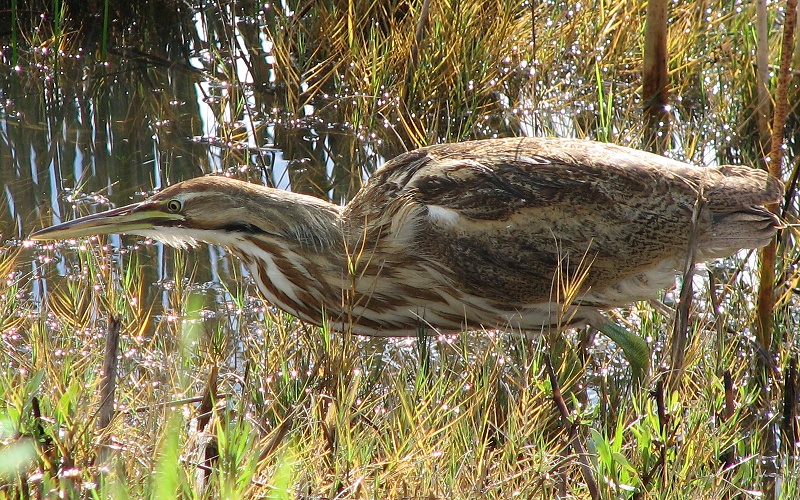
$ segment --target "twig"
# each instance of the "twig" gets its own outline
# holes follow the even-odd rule
[[[214,363],[208,378],[208,383],[201,402],[197,411],[197,427],[199,431],[204,431],[210,419],[215,402],[217,401],[216,396],[218,384],[218,366]]]
[[[796,447],[798,437],[797,428],[797,406],[798,402],[797,395],[797,359],[792,357],[789,362],[784,381],[783,402],[783,412],[782,429],[787,449],[790,450],[789,456],[794,454],[790,451]]]
[[[420,11],[419,18],[417,23],[414,42],[411,48],[410,60],[408,65],[406,75],[406,84],[404,90],[404,99],[409,98],[409,89],[412,77],[412,76],[418,65],[419,61],[419,48],[422,43],[429,16],[430,4],[430,0],[424,0]]]
[[[705,201],[702,190],[698,194],[692,215],[691,226],[687,248],[682,284],[679,297],[679,304],[676,312],[671,345],[671,370],[668,376],[668,386],[670,393],[677,388],[683,368],[686,346],[688,338],[689,311],[693,294],[693,278],[695,270],[695,257],[699,235],[699,220]]]
[[[297,413],[296,409],[289,412],[289,413],[277,426],[274,430],[272,435],[262,448],[259,455],[259,462],[260,462],[272,456],[279,447],[281,443],[293,425]]]
[[[788,98],[789,70],[791,65],[794,48],[794,33],[797,20],[797,0],[787,0],[782,42],[779,73],[775,94],[775,105],[773,115],[771,148],[767,168],[770,174],[780,180],[783,157],[784,129],[789,107]],[[778,333],[778,338],[773,338],[775,300],[777,245],[777,238],[773,238],[761,253],[760,287],[758,291],[757,306],[756,337],[763,348],[770,352],[772,348],[782,342],[782,331]],[[762,471],[763,479],[762,491],[766,498],[776,498],[777,463],[772,458],[765,462]],[[769,457],[775,457],[778,452],[776,442],[774,424],[765,418],[762,453]],[[760,410],[763,415],[769,415],[770,397],[767,391],[769,374],[769,365],[762,365],[757,367],[761,380]],[[778,213],[779,203],[766,206],[772,213]]]
[[[668,441],[666,430],[669,423],[669,416],[666,411],[666,407],[664,397],[664,385],[663,378],[658,380],[655,389],[649,394],[655,399],[659,425],[659,432],[660,436],[658,445],[659,449],[659,460],[654,464],[650,470],[645,472],[642,476],[642,484],[647,487],[660,469],[664,474],[666,471],[666,449]]]
[[[768,22],[768,16],[766,0],[756,0],[756,17],[755,21],[756,33],[756,89],[757,93],[756,120],[759,133],[759,145],[761,149],[761,154],[765,155],[769,142],[768,116],[770,109],[770,99],[767,81],[769,77],[768,52],[769,39]]]
[[[717,374],[722,366],[723,358],[726,347],[725,325],[722,317],[720,313],[721,310],[720,301],[716,291],[717,283],[714,272],[709,268],[707,274],[709,282],[708,290],[710,301],[712,305],[712,311],[716,332],[716,349],[717,353],[715,363]]]
[[[570,419],[570,413],[562,396],[557,376],[553,368],[549,353],[544,355],[545,364],[551,384],[553,395],[553,399],[567,428],[571,441],[571,445],[577,457],[580,464],[580,469],[592,499],[596,500],[600,498],[599,492],[587,454],[581,442],[577,430],[577,426]]]
[[[118,361],[117,357],[119,344],[119,339],[121,327],[121,317],[118,315],[109,315],[104,358],[102,370],[102,378],[100,384],[100,405],[98,413],[97,425],[99,429],[103,429],[108,426],[114,415],[114,399],[116,384],[116,380]]]
[[[735,412],[735,406],[733,394],[733,386],[731,374],[729,370],[725,370],[723,375],[725,396],[725,405],[723,409],[723,417],[725,421],[731,420]],[[731,446],[726,450],[724,451],[721,458],[726,470],[732,467],[735,462],[735,446]]]
[[[781,169],[783,157],[784,130],[789,107],[788,100],[788,88],[794,45],[794,34],[796,22],[797,0],[786,0],[786,12],[794,14],[785,16],[778,80],[775,93],[775,106],[773,115],[771,148],[767,168],[770,174],[781,180]],[[775,267],[777,255],[777,242],[774,238],[761,252],[762,257],[760,283],[757,305],[758,320],[756,325],[758,340],[769,350],[773,344],[773,311],[775,304]],[[779,208],[778,204],[771,204],[766,207],[774,213],[778,213]]]

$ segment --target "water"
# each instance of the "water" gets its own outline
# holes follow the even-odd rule
[[[136,13],[130,28],[117,33],[105,60],[98,60],[96,40],[82,39],[87,46],[57,51],[45,45],[12,62],[10,47],[4,47],[0,75],[0,175],[4,186],[0,198],[0,238],[12,248],[37,228],[142,199],[163,187],[185,179],[212,173],[231,175],[274,186],[314,194],[342,203],[356,191],[367,172],[379,162],[377,154],[348,131],[337,131],[306,117],[287,119],[287,110],[273,106],[270,98],[256,92],[244,53],[226,58],[215,54],[230,43],[230,38],[217,38],[225,12],[209,9],[178,16],[172,28],[153,12]],[[174,277],[173,252],[158,245],[143,245],[145,281],[153,284],[141,300],[166,299],[165,287]],[[192,255],[199,263],[196,279],[202,284],[218,283],[238,267],[219,248],[205,248]],[[74,244],[65,243],[54,256],[29,259],[30,264],[21,264],[22,271],[36,275],[54,273],[69,277],[75,274]],[[110,253],[118,255],[138,239],[112,236]],[[237,71],[234,83],[218,78],[215,66],[224,61]],[[254,59],[268,55],[262,36],[251,53]],[[238,42],[245,42],[244,31],[234,30],[229,36]],[[224,305],[231,298],[220,292],[211,302]],[[27,256],[41,255],[41,249],[33,249]],[[47,288],[46,280],[36,294]]]

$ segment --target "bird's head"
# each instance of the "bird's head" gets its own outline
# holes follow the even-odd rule
[[[196,246],[200,242],[228,245],[245,235],[275,236],[280,238],[303,237],[309,232],[308,225],[312,225],[311,231],[319,231],[320,226],[333,227],[340,208],[317,198],[265,187],[219,176],[192,179],[173,185],[144,201],[80,218],[37,231],[30,236],[34,240],[58,240],[105,234],[131,234],[150,237],[176,247]]]

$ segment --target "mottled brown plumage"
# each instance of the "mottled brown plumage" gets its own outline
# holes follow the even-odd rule
[[[326,319],[333,328],[368,335],[409,335],[421,328],[446,331],[474,328],[499,328],[525,332],[594,320],[598,311],[649,298],[670,284],[686,259],[694,209],[698,209],[696,255],[699,261],[732,254],[739,249],[766,246],[779,226],[779,220],[762,206],[780,200],[782,184],[762,171],[743,167],[700,168],[628,148],[582,140],[513,138],[431,146],[400,155],[379,169],[345,208],[318,199],[220,177],[200,177],[171,186],[147,201],[49,228],[32,235],[34,239],[53,239],[117,232],[149,236],[179,247],[203,242],[224,245],[243,260],[268,302],[316,325]]]

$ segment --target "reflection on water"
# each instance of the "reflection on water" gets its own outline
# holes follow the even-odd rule
[[[80,48],[74,53],[53,54],[53,48],[41,47],[11,66],[6,55],[0,70],[0,175],[4,181],[0,230],[4,239],[23,237],[52,216],[54,223],[111,204],[118,205],[180,180],[210,173],[224,173],[275,186],[325,197],[340,204],[350,198],[366,174],[382,161],[367,142],[380,142],[377,138],[361,139],[345,127],[325,123],[314,116],[314,106],[308,105],[294,118],[277,104],[274,93],[255,90],[271,80],[267,67],[269,42],[250,22],[226,23],[227,19],[205,15],[210,11],[199,10],[191,15],[178,16],[168,29],[154,16],[138,18],[147,25],[138,34],[149,41],[146,51],[124,45],[129,39],[111,45],[105,62],[95,61]],[[222,56],[219,52],[243,43],[241,52]]]
[[[262,90],[271,79],[269,41],[253,22],[231,22],[212,8],[188,13],[175,12],[171,3],[162,10],[175,15],[163,20],[161,10],[134,13],[139,23],[118,32],[120,39],[111,44],[104,62],[91,57],[92,40],[82,40],[88,47],[54,53],[52,46],[41,46],[12,63],[6,46],[0,67],[0,177],[4,180],[0,199],[0,238],[13,244],[43,226],[142,199],[156,190],[184,179],[211,173],[224,174],[327,198],[342,204],[358,189],[363,178],[382,161],[371,145],[345,127],[328,125],[315,118],[312,105],[293,118],[276,104],[276,93]],[[192,255],[200,264],[195,281],[219,283],[222,276],[238,275],[238,265],[217,248],[201,248]],[[172,251],[156,244],[136,251],[144,253],[145,283],[159,283],[164,292],[173,278]],[[53,267],[63,276],[76,275],[76,258],[69,243],[63,243]],[[137,239],[111,236],[112,247],[124,250]],[[29,271],[36,273],[49,257],[40,256]],[[212,287],[219,295],[214,299],[224,311],[225,294]],[[224,54],[231,47],[240,47],[240,52]],[[147,292],[167,298],[157,288]],[[82,34],[91,39],[93,33],[89,28]]]

